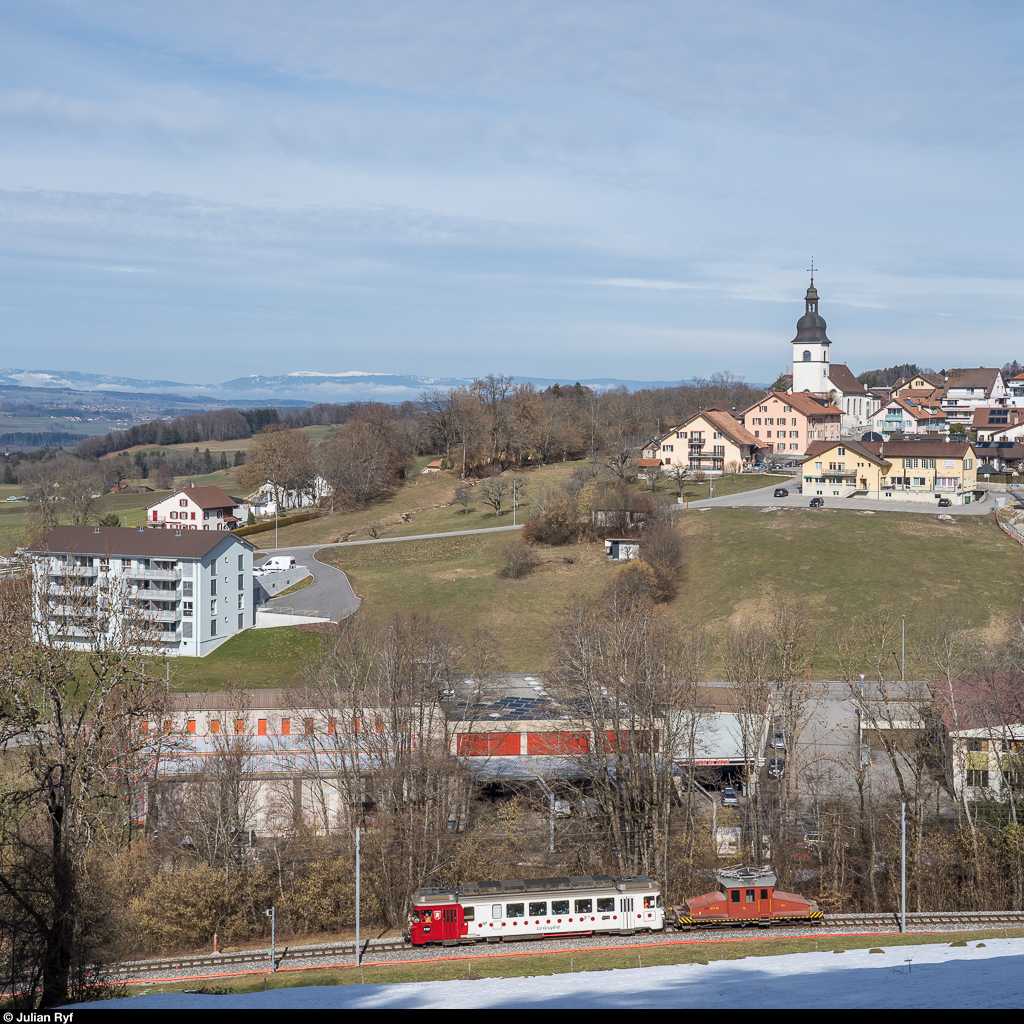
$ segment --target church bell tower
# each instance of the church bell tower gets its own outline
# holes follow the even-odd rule
[[[818,395],[827,395],[833,387],[829,377],[829,348],[831,343],[826,334],[826,322],[818,313],[818,293],[814,287],[813,272],[805,297],[805,314],[797,321],[797,335],[792,341],[793,393],[808,392]]]

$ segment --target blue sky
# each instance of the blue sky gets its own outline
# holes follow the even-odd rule
[[[813,3],[391,0],[387,3],[305,0],[179,0],[161,5],[129,0],[0,0],[0,315],[5,365],[203,381],[304,370],[473,375],[492,370],[564,378],[680,379],[727,369],[751,380],[771,380],[786,364],[812,256],[835,359],[860,370],[910,360],[936,368],[1024,359],[1021,212],[1024,7],[1009,3]]]

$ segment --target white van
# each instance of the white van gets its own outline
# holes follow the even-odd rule
[[[272,572],[289,570],[296,567],[296,558],[287,556],[275,556],[270,558],[259,566],[258,569],[263,572]]]

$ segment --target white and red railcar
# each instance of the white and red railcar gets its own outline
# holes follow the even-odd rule
[[[460,886],[418,889],[412,898],[406,937],[413,945],[491,942],[538,938],[552,935],[631,934],[640,931],[662,931],[666,922],[660,888],[646,876],[585,876],[469,883]]]

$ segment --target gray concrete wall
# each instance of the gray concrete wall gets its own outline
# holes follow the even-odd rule
[[[267,574],[260,577],[254,577],[254,603],[257,607],[309,576],[311,572],[307,566],[296,566],[295,568]]]

